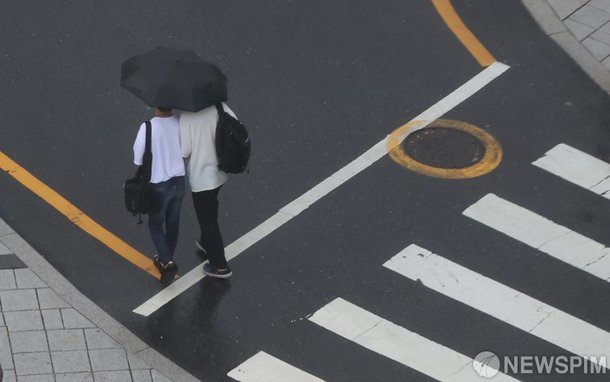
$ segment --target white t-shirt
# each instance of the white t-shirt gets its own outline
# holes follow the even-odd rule
[[[228,175],[224,172],[218,169],[218,163],[215,145],[215,135],[218,118],[218,113],[215,106],[210,106],[196,113],[183,111],[180,117],[180,123],[182,147],[182,154],[184,158],[190,158],[188,166],[189,180],[192,192],[197,192],[215,189],[224,184],[228,180]],[[223,103],[224,110],[234,117],[236,117],[232,110],[225,104]]]
[[[180,130],[178,118],[173,116],[169,117],[155,117],[151,119],[152,129],[151,133],[152,137],[151,149],[153,157],[151,178],[150,183],[158,183],[166,181],[174,177],[185,175],[185,171],[184,162],[182,158],[180,144]],[[142,123],[139,130],[133,147],[134,155],[134,163],[137,165],[142,165],[145,148],[146,132],[146,124]]]

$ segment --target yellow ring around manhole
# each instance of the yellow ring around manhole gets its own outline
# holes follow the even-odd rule
[[[412,121],[397,129],[387,137],[387,149],[391,157],[394,161],[410,170],[426,175],[434,177],[450,179],[463,179],[472,178],[484,175],[494,170],[500,163],[503,157],[502,148],[496,139],[481,128],[465,122],[443,119],[438,119],[428,125],[427,121]],[[468,167],[457,169],[450,169],[430,166],[417,161],[407,155],[401,147],[401,143],[412,133],[426,127],[438,127],[451,128],[463,131],[477,138],[483,145],[485,149],[485,153],[482,159],[478,162]]]

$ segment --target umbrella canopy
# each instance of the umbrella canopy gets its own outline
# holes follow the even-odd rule
[[[193,51],[175,49],[164,47],[158,47],[148,52],[135,56],[123,62],[121,70],[121,80],[120,85],[138,97],[151,106],[163,108],[173,108],[191,111],[197,111],[220,102],[227,100],[227,79],[217,66],[202,61]]]

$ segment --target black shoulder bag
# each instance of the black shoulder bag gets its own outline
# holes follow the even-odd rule
[[[134,215],[139,214],[139,219],[138,224],[142,224],[141,214],[146,214],[150,211],[151,205],[151,194],[150,181],[152,169],[152,159],[151,143],[152,127],[150,121],[146,121],[146,136],[145,151],[143,157],[143,164],[139,166],[134,177],[126,180],[123,187],[124,191],[125,203],[126,209]]]

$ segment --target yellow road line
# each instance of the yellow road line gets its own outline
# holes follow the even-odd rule
[[[26,170],[0,151],[0,169],[5,171],[23,185],[41,198],[65,216],[76,225],[89,234],[107,246],[119,255],[138,267],[150,274],[159,279],[160,275],[158,271],[150,259],[101,226],[60,195],[55,191],[43,183]]]
[[[436,9],[452,32],[453,32],[460,41],[479,63],[482,66],[486,67],[497,61],[495,59],[491,54],[482,44],[463,22],[457,13],[449,0],[431,0]]]

